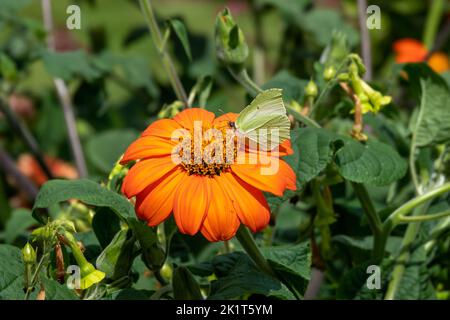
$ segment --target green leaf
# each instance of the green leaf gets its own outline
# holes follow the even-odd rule
[[[446,143],[450,141],[450,106],[450,91],[446,81],[428,67],[422,64],[412,64],[405,67],[408,73],[413,91],[421,94],[419,113],[417,119],[413,125],[413,141],[417,147],[424,147],[442,143]],[[417,89],[420,84],[420,90]]]
[[[92,137],[87,143],[86,148],[86,155],[95,167],[105,173],[109,173],[120,156],[124,153],[126,149],[139,135],[135,130],[108,130]]]
[[[284,18],[288,20],[289,23],[295,23],[304,17],[304,12],[306,8],[311,2],[311,0],[256,0],[255,3],[258,6],[262,6],[266,5],[271,6],[278,9],[283,14]]]
[[[0,16],[14,13],[20,10],[26,6],[30,4],[31,0],[4,0],[0,1]]]
[[[42,210],[60,202],[69,200],[70,199],[77,199],[86,204],[98,207],[105,207],[109,208],[117,214],[122,219],[135,216],[134,208],[126,198],[99,185],[93,181],[87,179],[71,180],[51,180],[44,184],[40,190],[32,210],[33,216],[41,222],[46,223],[41,214]]]
[[[75,292],[67,287],[67,285],[63,284],[60,283],[55,280],[46,278],[43,278],[43,283],[45,290],[45,299],[48,300],[79,300],[79,298],[75,293]]]
[[[107,208],[103,207],[98,209],[97,209],[92,221],[92,227],[95,234],[102,248],[106,248],[120,229],[120,220],[114,212]]]
[[[9,245],[2,245],[0,247],[0,300],[23,300],[25,296],[23,289],[24,287],[24,266],[22,260],[22,255],[19,248]],[[71,290],[65,285],[61,284],[54,280],[43,276],[41,277],[45,290],[46,296],[46,300],[74,300],[79,299],[73,290]],[[37,290],[30,296],[30,299],[34,299],[37,294]]]
[[[36,220],[33,218],[30,210],[22,208],[14,210],[11,214],[11,218],[7,222],[5,226],[5,243],[13,243],[16,238],[21,235],[25,234],[26,230],[36,223]]]
[[[359,36],[357,31],[351,26],[345,22],[339,12],[328,9],[322,9],[314,9],[308,12],[308,14],[304,15],[304,18],[296,21],[299,26],[309,34],[311,38],[319,45],[325,47],[332,39],[332,31],[337,30],[346,34],[350,45],[355,46],[359,41]]]
[[[339,172],[344,178],[353,182],[363,183],[380,186],[389,184],[403,177],[406,172],[407,166],[406,161],[400,157],[398,153],[390,146],[373,140],[369,140],[366,145],[350,139],[345,139],[344,146],[337,151],[335,161],[338,167]]]
[[[186,54],[190,61],[192,61],[192,57],[191,50],[188,38],[187,30],[184,24],[181,20],[177,19],[169,19],[168,23],[170,27],[175,33],[177,37],[180,41]]]
[[[134,249],[136,240],[131,229],[121,229],[116,235],[111,242],[98,257],[96,263],[97,269],[105,272],[107,279],[116,280],[129,275],[134,259]]]
[[[343,234],[341,235],[337,235],[332,238],[332,241],[337,244],[342,244],[345,248],[342,252],[349,251],[351,255],[352,259],[354,263],[361,263],[369,259],[371,255],[373,248],[373,236],[359,237],[351,237]],[[402,238],[395,236],[390,236],[387,241],[385,251],[395,256],[401,246]]]
[[[279,299],[294,299],[292,293],[279,281],[261,272],[247,255],[241,252],[234,252],[234,253],[218,256],[212,260],[212,268],[218,280],[211,282],[211,293],[208,299],[216,300],[221,299],[234,299],[253,294],[260,294]]]
[[[289,245],[264,248],[263,253],[275,272],[283,281],[286,285],[294,287],[299,294],[303,295],[306,289],[310,279],[311,265],[311,252],[309,242],[303,242],[296,245]]]
[[[93,81],[101,75],[100,71],[94,67],[88,55],[84,51],[78,50],[79,51],[64,52],[60,53],[47,51],[42,52],[42,57],[45,68],[52,76],[68,81],[77,76],[79,76],[89,81]]]
[[[417,300],[436,299],[435,291],[431,283],[430,278],[429,271],[427,267],[427,258],[424,247],[422,245],[412,253],[409,261],[406,266],[405,270],[398,286],[398,289],[395,295],[395,299],[404,300]]]
[[[126,288],[114,292],[110,297],[114,300],[149,300],[151,296],[154,292],[153,290],[144,290],[142,289],[140,290],[132,288]]]
[[[203,108],[205,107],[211,91],[213,83],[212,78],[211,76],[202,76],[202,77],[198,79],[198,80],[194,86],[191,91],[190,96],[193,95],[197,97],[198,105],[199,107]]]
[[[298,101],[302,101],[304,94],[304,88],[309,81],[297,78],[289,73],[290,72],[286,70],[282,70],[262,86],[263,89],[278,88],[283,89],[283,97],[284,101],[289,102],[293,100]]]
[[[157,270],[161,268],[164,263],[165,259],[165,252],[159,243],[157,235],[154,229],[148,226],[144,223],[135,219],[129,219],[128,222],[140,244],[142,252],[142,256],[143,260],[147,267],[151,270]]]
[[[200,286],[190,271],[185,267],[179,267],[174,270],[172,281],[173,290],[174,294],[174,298],[177,300],[202,300],[203,298],[200,290]]]
[[[24,277],[23,279],[24,271],[24,267],[22,261],[22,255],[20,249],[16,247],[9,245],[0,245],[0,300],[11,299],[24,299]]]
[[[370,260],[360,264],[344,273],[337,286],[336,299],[361,299],[365,300],[382,299],[382,291],[375,289],[368,289],[367,284],[367,280],[370,275],[367,271],[368,266],[376,264],[376,263]]]
[[[336,138],[333,134],[323,129],[311,128],[299,128],[291,131],[291,143],[294,150],[294,154],[283,158],[290,164],[297,175],[297,181],[298,187],[302,188],[310,181],[321,173],[332,160],[333,152],[333,143]]]

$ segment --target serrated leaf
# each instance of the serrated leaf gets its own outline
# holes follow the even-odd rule
[[[30,210],[22,208],[13,211],[10,218],[7,222],[5,226],[5,243],[13,243],[16,238],[21,235],[25,233],[25,231],[33,225],[36,224],[36,220],[32,216]]]
[[[42,56],[43,62],[46,69],[52,76],[68,81],[77,76],[80,76],[88,81],[92,81],[100,76],[101,72],[94,67],[89,57],[84,51],[80,50],[76,51],[57,53],[58,52],[43,51]]]
[[[75,293],[75,292],[67,287],[67,285],[59,283],[56,280],[45,278],[42,279],[45,291],[45,300],[79,300],[79,298]]]
[[[142,252],[142,258],[147,267],[151,270],[156,270],[161,268],[164,263],[165,257],[165,252],[159,243],[157,235],[154,229],[150,227],[141,221],[134,219],[129,219],[128,222],[134,233],[136,237],[139,242]]]
[[[387,185],[403,177],[406,172],[407,166],[405,160],[401,158],[399,154],[390,146],[376,141],[370,140],[365,144],[360,143],[350,139],[346,139],[343,146],[336,152],[335,163],[337,164],[339,172],[344,178],[352,182],[365,183],[378,186]]]
[[[294,154],[284,158],[291,166],[297,174],[297,181],[298,187],[303,188],[307,182],[309,182],[323,171],[332,159],[333,153],[332,143],[338,138],[324,129],[310,128],[299,128],[291,131],[291,143],[294,150]]]
[[[126,220],[127,217],[135,217],[134,208],[126,198],[101,186],[93,181],[87,179],[71,180],[57,180],[51,180],[43,185],[38,194],[32,210],[34,217],[44,224],[45,222],[39,214],[41,210],[49,207],[60,202],[72,199],[77,199],[85,204],[100,207],[107,207],[114,211],[121,219]]]
[[[177,300],[201,300],[203,299],[198,282],[196,280],[190,271],[185,267],[179,267],[174,270],[172,281],[173,288],[174,294],[174,298]]]
[[[100,170],[105,173],[109,173],[121,154],[123,154],[127,147],[138,137],[138,133],[133,130],[108,130],[92,137],[92,138],[88,140],[86,147],[86,154],[89,160]]]
[[[279,281],[261,272],[247,255],[241,252],[234,252],[234,253],[218,256],[212,260],[212,267],[218,279],[211,283],[211,295],[207,298],[213,300],[226,299],[236,299],[251,294],[260,294],[280,299],[294,299],[292,293]]]
[[[120,229],[120,220],[114,212],[107,208],[103,207],[97,209],[94,216],[92,220],[92,227],[95,234],[102,248],[106,248]]]
[[[116,280],[129,275],[134,259],[134,245],[136,240],[131,229],[123,230],[119,230],[111,242],[102,252],[98,257],[96,261],[96,265],[97,269],[104,272],[109,279]]]
[[[263,255],[264,255],[275,272],[283,281],[288,286],[292,286],[299,294],[303,295],[306,289],[310,279],[311,265],[311,252],[309,242],[303,242],[296,245],[290,245],[271,247],[263,249]]]
[[[0,300],[7,299],[24,299],[24,281],[23,277],[24,273],[24,267],[22,261],[22,255],[20,249],[16,247],[9,245],[3,245],[3,243],[0,247]]]
[[[430,281],[430,277],[426,262],[427,258],[424,247],[422,245],[412,253],[409,261],[405,267],[405,269],[394,298],[401,300],[417,300],[436,299],[435,291]]]
[[[186,54],[190,61],[192,61],[192,55],[189,41],[188,36],[187,30],[184,24],[181,20],[177,19],[169,19],[168,23],[170,27],[175,33],[177,37],[180,41]]]
[[[420,107],[418,115],[413,125],[413,141],[417,147],[424,147],[442,143],[450,142],[450,90],[445,80],[435,73],[427,66],[420,64],[412,64],[405,67],[410,77],[412,88],[416,93],[420,93]]]

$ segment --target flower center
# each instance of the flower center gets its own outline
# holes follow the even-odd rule
[[[218,175],[229,170],[237,155],[237,148],[238,142],[232,129],[221,129],[211,128],[213,129],[192,130],[186,135],[180,139],[181,143],[181,149],[178,153],[181,159],[180,165],[187,171],[189,175],[195,174],[210,177]]]

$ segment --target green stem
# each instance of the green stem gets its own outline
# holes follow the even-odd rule
[[[414,209],[420,205],[431,200],[448,192],[450,192],[450,183],[447,183],[439,187],[429,191],[426,193],[416,197],[409,201],[404,204],[393,212],[387,219],[384,224],[384,228],[390,229],[391,230],[400,222],[402,217],[404,217],[410,213]]]
[[[401,223],[418,222],[434,220],[449,216],[450,214],[450,210],[448,211],[441,212],[439,213],[426,215],[422,215],[408,216],[409,217],[402,216],[399,218],[399,222]]]
[[[423,38],[423,42],[429,51],[432,49],[434,43],[440,20],[442,16],[444,10],[445,4],[444,0],[432,0],[430,8],[427,15],[426,21]]]
[[[237,72],[231,68],[229,67],[228,69],[231,75],[242,85],[243,85],[250,95],[255,96],[263,91],[250,77],[248,74],[247,70],[245,68]]]
[[[376,211],[372,201],[366,188],[363,184],[352,182],[352,186],[357,197],[360,202],[364,212],[368,220],[369,226],[374,236],[374,240],[372,256],[376,259],[380,260],[384,256],[384,252],[385,248],[383,244],[382,233],[383,225],[381,219]]]
[[[145,17],[147,23],[154,43],[157,49],[170,81],[178,100],[182,101],[186,108],[190,107],[187,96],[186,92],[177,74],[176,70],[172,61],[169,55],[165,49],[164,40],[162,36],[161,32],[156,20],[152,6],[150,0],[139,0],[142,11]]]
[[[287,108],[288,109],[290,114],[298,121],[303,123],[309,127],[320,128],[322,127],[315,121],[311,118],[301,114],[302,113],[299,113],[293,109],[288,105]]]
[[[389,282],[387,291],[385,296],[385,300],[392,300],[394,299],[405,270],[406,269],[406,265],[409,260],[411,255],[410,248],[418,233],[420,228],[420,223],[413,223],[408,226],[405,235],[403,239],[400,251],[401,253],[397,260],[392,273],[390,282]],[[416,211],[427,208],[429,204],[423,204],[417,208],[416,207]]]
[[[238,230],[236,234],[237,241],[239,241],[243,248],[259,268],[265,273],[270,276],[277,278],[274,272],[261,252],[255,242],[253,237],[249,231],[246,227],[242,225]]]

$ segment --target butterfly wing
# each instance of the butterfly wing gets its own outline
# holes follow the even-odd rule
[[[287,116],[286,111],[282,97],[282,89],[270,89],[261,93],[241,112],[236,120],[236,127],[240,133],[244,135],[251,140],[256,141],[264,150],[272,149],[284,141],[290,138],[290,122]]]

